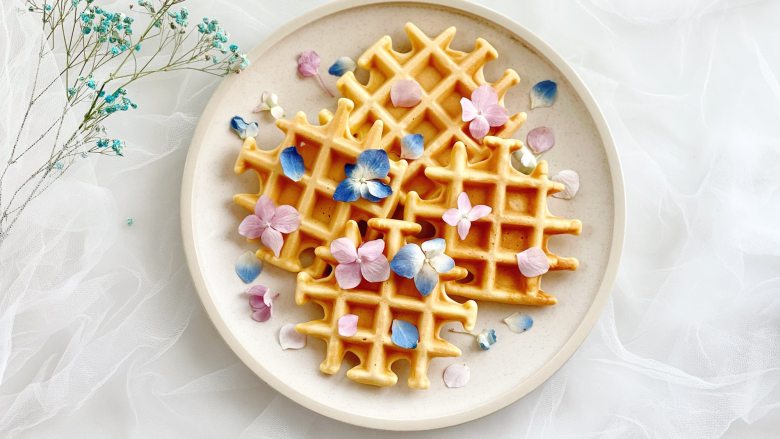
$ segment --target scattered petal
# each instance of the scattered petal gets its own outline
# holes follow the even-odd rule
[[[356,68],[356,62],[349,57],[343,56],[339,58],[329,67],[328,72],[331,75],[339,77],[343,75],[349,71],[354,71]]]
[[[296,146],[291,146],[284,149],[280,155],[280,161],[284,174],[293,181],[300,181],[305,171],[304,161],[302,156],[297,151]]]
[[[516,254],[519,269],[523,276],[527,278],[531,278],[543,275],[549,270],[549,261],[544,251],[538,247],[531,247]]]
[[[551,178],[551,180],[562,183],[565,187],[563,191],[553,194],[553,197],[570,200],[575,197],[580,187],[580,179],[578,173],[572,170],[562,170]]]
[[[532,328],[533,324],[533,320],[531,316],[526,314],[516,312],[504,319],[504,321],[511,331],[517,333],[521,333],[526,331]]]
[[[357,332],[357,325],[359,317],[354,314],[345,314],[338,319],[338,332],[340,336],[345,337],[350,337],[354,336]]]
[[[283,350],[292,349],[300,349],[306,346],[306,335],[298,333],[295,329],[295,324],[289,323],[282,326],[279,333],[279,343]]]
[[[252,317],[255,321],[264,322],[270,319],[272,315],[273,301],[280,294],[270,291],[265,285],[255,285],[248,290],[247,294],[249,297],[249,304],[252,311]]]
[[[537,165],[537,160],[535,156],[527,147],[523,147],[523,148],[519,150],[514,152],[512,157],[513,165],[516,169],[525,174],[529,175],[533,172]]]
[[[401,152],[400,157],[404,159],[416,159],[422,156],[424,148],[423,141],[425,140],[421,134],[408,134],[401,139]]]
[[[245,139],[248,137],[256,137],[259,132],[259,126],[257,122],[253,122],[249,123],[245,121],[242,117],[238,116],[234,116],[230,122],[230,126],[233,130],[241,139]]]
[[[544,80],[534,85],[530,93],[531,107],[533,109],[539,107],[548,107],[552,106],[557,96],[557,83],[551,80]]]
[[[278,104],[278,97],[276,94],[266,91],[264,91],[261,96],[261,103],[252,111],[256,113],[267,111],[270,113],[274,119],[279,119],[283,117],[285,113],[283,108]]]
[[[416,106],[421,100],[422,94],[422,90],[419,84],[415,80],[409,79],[403,79],[395,82],[391,88],[390,96],[393,106],[407,108]]]
[[[391,339],[396,346],[407,349],[416,349],[419,339],[419,333],[417,327],[413,324],[404,320],[396,319],[392,320]]]
[[[320,64],[320,57],[314,50],[308,50],[301,53],[298,58],[298,72],[301,76],[306,77],[311,77],[317,75]]]
[[[497,339],[496,333],[494,329],[486,329],[476,336],[476,340],[480,349],[485,350],[489,350],[492,345],[496,343]]]
[[[464,363],[455,363],[446,368],[443,373],[443,381],[448,388],[458,388],[463,387],[470,381],[470,368]]]
[[[253,311],[252,315],[252,319],[258,322],[263,322],[268,321],[271,317],[271,309],[266,307],[267,308],[260,308]]]
[[[253,252],[247,251],[239,257],[236,263],[235,268],[236,273],[238,276],[244,283],[249,284],[255,280],[261,274],[263,266],[261,262]]]
[[[552,129],[547,127],[542,126],[533,129],[529,131],[526,137],[526,143],[531,150],[536,154],[540,154],[549,150],[555,145],[555,138]]]

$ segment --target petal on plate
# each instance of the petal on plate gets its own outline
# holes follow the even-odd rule
[[[391,270],[400,276],[410,279],[414,277],[420,270],[424,263],[425,255],[419,245],[413,244],[406,244],[395,255],[390,263]]]
[[[272,312],[270,308],[264,307],[265,308],[254,309],[252,315],[252,319],[258,322],[264,322],[270,319]]]
[[[470,230],[471,225],[471,221],[466,218],[461,218],[457,224],[457,231],[459,236],[461,240],[465,240]]]
[[[512,332],[521,333],[526,331],[532,328],[533,324],[533,320],[531,316],[526,314],[516,312],[504,319],[504,321]]]
[[[358,257],[358,252],[356,251],[355,244],[351,239],[344,237],[338,238],[332,241],[330,245],[330,250],[333,257],[341,264],[355,262]]]
[[[387,154],[384,150],[378,149],[369,149],[360,153],[356,164],[364,166],[365,168],[365,175],[361,176],[367,180],[382,179],[388,176],[390,168],[389,159]]]
[[[263,300],[263,304],[264,303],[266,307],[271,308],[273,307],[273,301],[280,296],[278,291],[268,289],[264,295],[262,296]]]
[[[242,139],[246,139],[246,129],[247,123],[242,117],[238,116],[234,116],[230,121],[230,126],[233,131]]]
[[[361,274],[361,266],[356,262],[349,263],[342,263],[337,265],[335,271],[335,276],[340,288],[345,289],[351,289],[357,287],[360,283],[362,279]]]
[[[490,127],[487,121],[484,116],[479,115],[471,121],[469,125],[469,130],[472,137],[477,140],[480,140],[486,136],[488,132]]]
[[[385,242],[381,239],[374,240],[368,241],[361,244],[357,251],[357,255],[364,260],[373,260],[381,256],[383,251],[385,247]]]
[[[256,239],[260,237],[266,228],[263,222],[255,215],[248,215],[240,224],[238,228],[238,233],[243,236],[250,239]]]
[[[439,280],[439,275],[433,267],[429,264],[425,263],[414,278],[415,286],[423,297],[428,296],[432,292]]]
[[[294,232],[300,227],[300,216],[298,212],[294,207],[287,205],[280,205],[277,209],[270,223],[271,227],[280,232],[285,234]]]
[[[393,193],[392,188],[388,185],[380,181],[372,180],[366,181],[366,186],[369,193],[375,198],[380,200],[388,197]]]
[[[577,193],[580,187],[580,181],[578,173],[572,170],[562,170],[551,178],[551,180],[562,183],[565,187],[563,191],[553,194],[553,197],[564,199],[572,199]]]
[[[268,196],[262,195],[258,200],[255,206],[254,211],[255,214],[261,221],[269,223],[273,218],[275,214],[276,210],[276,206],[272,200]]]
[[[531,278],[543,275],[549,270],[549,261],[544,251],[538,247],[531,247],[516,254],[519,269],[523,276],[527,278]]]
[[[488,206],[484,205],[477,205],[470,210],[467,215],[468,220],[473,221],[483,218],[487,216],[492,212],[492,208]]]
[[[421,246],[422,250],[428,258],[434,257],[443,253],[446,247],[446,241],[441,238],[436,238],[423,242]]]
[[[416,159],[422,156],[424,149],[423,143],[424,139],[421,134],[408,134],[401,139],[401,152],[400,157],[404,159]]]
[[[457,201],[458,208],[461,212],[466,213],[471,210],[472,206],[470,200],[468,196],[465,192],[461,192],[458,196]]]
[[[306,335],[298,333],[295,329],[295,324],[289,323],[282,326],[279,333],[279,343],[283,350],[292,349],[300,349],[306,346]]]
[[[363,261],[360,265],[360,267],[363,278],[370,282],[382,282],[389,279],[390,271],[390,267],[387,259],[383,256],[370,260]]]
[[[416,106],[421,100],[422,94],[422,90],[419,84],[415,80],[409,79],[404,79],[396,81],[392,86],[390,93],[391,101],[394,107],[400,107],[407,108]]]
[[[487,85],[483,85],[475,89],[472,93],[471,100],[478,111],[483,111],[492,105],[498,104],[498,99],[497,92],[491,86]]]
[[[318,74],[318,70],[320,63],[320,57],[314,50],[308,50],[301,53],[298,58],[298,71],[301,76],[305,77],[309,77],[314,76]]]
[[[445,254],[441,254],[434,257],[429,258],[430,264],[438,273],[445,273],[453,269],[455,265],[454,259]]]
[[[419,333],[417,327],[413,324],[404,320],[394,319],[391,326],[391,339],[394,344],[402,348],[411,349],[416,348],[419,340]]]
[[[446,368],[443,373],[443,380],[447,388],[458,388],[463,387],[470,381],[470,368],[464,363],[455,363]]]
[[[443,221],[448,224],[452,226],[456,226],[461,218],[461,215],[459,210],[455,208],[451,208],[446,210],[442,216]]]
[[[555,138],[552,129],[547,127],[542,126],[533,129],[529,131],[526,137],[526,145],[536,154],[540,154],[549,150],[555,145]]]
[[[273,251],[276,257],[279,257],[280,252],[283,245],[283,238],[282,234],[278,231],[268,226],[263,232],[261,236],[261,242],[267,247]]]
[[[496,333],[494,329],[484,329],[481,333],[477,335],[476,340],[479,347],[483,350],[489,350],[493,344],[497,343],[497,338]]]
[[[506,109],[500,105],[496,104],[493,104],[484,109],[482,113],[491,127],[496,127],[503,126],[508,120],[508,113]]]
[[[262,263],[256,256],[254,252],[248,251],[239,257],[236,263],[235,268],[236,273],[241,280],[246,284],[249,284],[255,280],[260,274],[263,268]]]
[[[343,337],[350,337],[354,336],[357,332],[357,325],[359,318],[356,314],[345,314],[338,319],[338,334]]]
[[[259,124],[256,122],[251,122],[246,125],[245,133],[245,137],[257,137],[259,133]]]
[[[284,149],[280,155],[279,158],[284,175],[294,181],[300,181],[305,172],[305,167],[303,157],[298,152],[295,146],[291,146]]]
[[[344,75],[347,71],[354,71],[356,68],[356,62],[349,57],[345,56],[340,57],[329,67],[328,72],[331,75],[339,77]]]
[[[275,106],[270,107],[270,113],[274,119],[279,119],[284,117],[285,116],[285,112],[283,108],[282,107],[278,105],[273,105]]]
[[[268,287],[261,285],[255,285],[247,290],[247,294],[249,297],[249,304],[252,309],[259,309],[267,307],[263,299],[264,295],[268,292]]]
[[[546,80],[539,82],[533,86],[530,94],[531,106],[532,109],[539,107],[548,107],[553,104],[557,96],[557,83],[550,80]]]
[[[360,198],[360,184],[355,180],[350,178],[346,178],[338,185],[334,193],[333,198],[334,200],[344,202],[351,202],[355,201]]]
[[[463,97],[460,101],[462,112],[462,121],[467,122],[472,121],[478,114],[478,110],[474,105],[472,101],[465,97]]]

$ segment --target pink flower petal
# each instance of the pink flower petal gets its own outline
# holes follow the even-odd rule
[[[457,228],[459,236],[460,236],[461,240],[465,240],[469,232],[471,225],[471,221],[465,218],[462,218],[457,224]]]
[[[390,267],[387,258],[382,255],[372,260],[363,261],[360,265],[362,275],[368,282],[382,282],[388,280],[390,275]]]
[[[253,311],[252,315],[252,319],[258,322],[264,322],[270,319],[270,318],[272,314],[271,308],[265,307],[267,308],[258,309]]]
[[[403,79],[395,82],[391,88],[390,96],[393,107],[402,107],[407,108],[416,106],[421,100],[422,94],[422,90],[419,84],[415,80],[409,79]]]
[[[496,92],[491,86],[487,85],[483,85],[475,89],[473,93],[472,92],[471,100],[478,111],[484,112],[487,108],[493,105],[498,104],[498,97]]]
[[[340,264],[351,263],[356,261],[358,257],[358,254],[355,247],[355,243],[350,239],[345,237],[341,237],[332,241],[330,245],[330,251],[333,256]]]
[[[446,210],[442,216],[444,222],[452,226],[456,226],[461,217],[460,211],[455,208],[451,208]]]
[[[246,237],[250,239],[256,239],[260,237],[266,228],[261,220],[255,215],[248,215],[240,224],[238,230],[239,234]]]
[[[462,110],[462,121],[467,122],[471,121],[478,115],[478,111],[472,102],[472,101],[467,98],[463,97],[460,101],[461,106]]]
[[[357,253],[361,260],[368,261],[376,259],[381,256],[385,246],[385,242],[380,239],[369,241],[364,243],[358,248]]]
[[[276,211],[276,207],[273,201],[267,196],[263,195],[258,200],[255,206],[254,211],[255,215],[264,223],[270,223]]]
[[[273,307],[273,301],[279,296],[278,292],[272,290],[268,290],[263,296],[263,302],[266,307],[271,308]]]
[[[360,283],[362,279],[361,274],[361,267],[356,261],[351,263],[343,263],[336,266],[335,273],[337,282],[342,289],[351,289],[357,287]]]
[[[295,329],[296,324],[289,323],[281,326],[279,333],[279,343],[283,350],[292,349],[300,349],[305,347],[307,339],[305,334],[298,333]]]
[[[471,134],[474,139],[480,140],[486,136],[488,132],[490,127],[486,119],[483,116],[479,115],[470,122],[469,129]]]
[[[278,231],[268,226],[263,232],[261,238],[262,243],[267,247],[273,251],[276,257],[279,257],[280,252],[283,245],[283,238],[282,234]]]
[[[318,74],[318,70],[320,63],[320,57],[314,50],[308,50],[301,53],[298,58],[298,71],[301,76],[305,77],[309,77],[314,76]]]
[[[345,314],[338,319],[338,332],[340,336],[345,337],[351,337],[355,335],[357,331],[358,316],[354,314]]]
[[[535,128],[528,132],[526,139],[526,143],[531,150],[536,154],[540,154],[551,149],[555,144],[554,135],[552,129],[543,126]]]
[[[477,205],[472,208],[467,215],[468,220],[473,221],[483,218],[487,216],[492,212],[492,208],[488,206],[484,205]]]
[[[251,309],[254,310],[262,309],[267,307],[263,299],[263,296],[255,295],[250,295],[249,298],[249,304]]]
[[[549,270],[549,261],[547,256],[541,248],[537,247],[531,247],[517,254],[517,260],[520,271],[525,278],[531,278],[543,275]]]
[[[458,208],[461,212],[466,213],[470,210],[471,210],[472,206],[470,200],[468,196],[465,192],[461,192],[458,196],[457,201]]]
[[[493,105],[489,106],[482,111],[482,114],[486,119],[491,127],[498,127],[504,125],[508,120],[508,113],[506,109],[498,104]]]
[[[291,233],[297,230],[300,225],[300,216],[298,212],[294,207],[287,205],[283,205],[278,207],[271,221],[270,220],[271,227],[282,233]]]

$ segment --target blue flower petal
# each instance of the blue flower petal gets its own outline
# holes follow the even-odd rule
[[[476,339],[479,347],[483,350],[489,350],[491,346],[497,342],[497,338],[496,333],[494,329],[485,329],[479,334],[478,334]]]
[[[436,238],[423,242],[421,246],[422,250],[428,258],[432,258],[436,256],[440,255],[444,252],[446,245],[446,241],[441,238]]]
[[[420,270],[424,263],[425,255],[417,244],[406,244],[398,251],[390,263],[391,269],[398,275],[410,279],[414,277]]]
[[[360,185],[357,181],[350,178],[346,178],[338,185],[333,195],[333,199],[337,201],[348,202],[352,202],[358,200],[360,197]]]
[[[395,319],[392,321],[391,334],[391,340],[396,346],[407,349],[416,349],[419,339],[419,333],[417,327],[413,324],[404,320]]]
[[[241,255],[235,264],[235,271],[238,276],[245,284],[249,284],[255,280],[260,275],[263,267],[261,262],[253,252],[248,251]]]
[[[416,159],[422,156],[424,147],[423,146],[424,137],[420,134],[410,134],[405,136],[401,140],[401,152],[400,157],[404,159]]]
[[[367,189],[370,195],[378,201],[387,197],[393,193],[392,188],[388,185],[380,181],[371,180],[366,182]]]
[[[361,197],[369,201],[370,202],[377,202],[381,201],[381,199],[373,196],[369,191],[368,182],[363,182],[365,183],[357,183],[359,184],[360,192]]]
[[[557,94],[557,83],[551,80],[545,80],[540,82],[539,82],[533,86],[530,96],[532,109],[539,107],[550,107],[555,101]]]
[[[414,278],[415,285],[422,296],[428,296],[432,292],[439,280],[439,275],[433,267],[429,264],[423,264],[421,269]]]
[[[455,265],[454,259],[445,254],[441,254],[429,259],[431,266],[439,273],[445,273],[453,269]]]
[[[339,58],[329,67],[328,72],[331,75],[340,77],[349,71],[353,71],[356,69],[356,65],[355,61],[348,57],[344,56]]]
[[[357,164],[365,167],[365,173],[362,177],[366,179],[382,179],[388,176],[390,168],[389,159],[387,154],[384,150],[376,149],[370,149],[362,152],[358,157]]]
[[[283,150],[279,157],[284,174],[293,181],[300,181],[305,171],[304,161],[302,156],[297,151],[294,145]]]
[[[356,166],[357,165],[353,164],[348,163],[344,165],[345,173],[345,175],[350,178],[357,178],[353,173],[355,172]]]
[[[230,126],[243,140],[246,136],[246,131],[247,123],[242,117],[238,116],[234,116],[230,121]]]
[[[520,333],[524,332],[529,329],[533,326],[533,319],[529,315],[516,312],[504,319],[504,321],[512,332]]]

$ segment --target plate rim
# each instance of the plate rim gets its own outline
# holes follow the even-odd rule
[[[612,180],[614,209],[612,243],[608,260],[597,294],[579,325],[557,353],[520,385],[481,405],[468,410],[434,418],[400,422],[381,418],[358,415],[319,403],[294,389],[268,371],[252,357],[226,325],[208,291],[198,260],[198,250],[195,245],[191,212],[193,197],[193,181],[196,162],[207,129],[222,94],[239,75],[224,77],[206,105],[200,117],[188,150],[182,180],[180,200],[180,215],[182,239],[188,268],[200,300],[210,320],[222,338],[245,365],[276,391],[306,408],[333,419],[362,427],[398,431],[412,431],[436,429],[465,423],[493,413],[515,402],[540,386],[564,365],[591,332],[609,296],[616,277],[623,248],[625,229],[625,192],[621,166],[611,131],[601,110],[587,86],[573,68],[551,47],[538,36],[520,24],[490,8],[463,0],[334,0],[290,20],[250,51],[249,56],[265,51],[300,28],[323,17],[358,7],[385,4],[417,4],[444,7],[475,15],[500,26],[519,37],[556,67],[570,84],[584,104],[595,125],[603,144]]]

